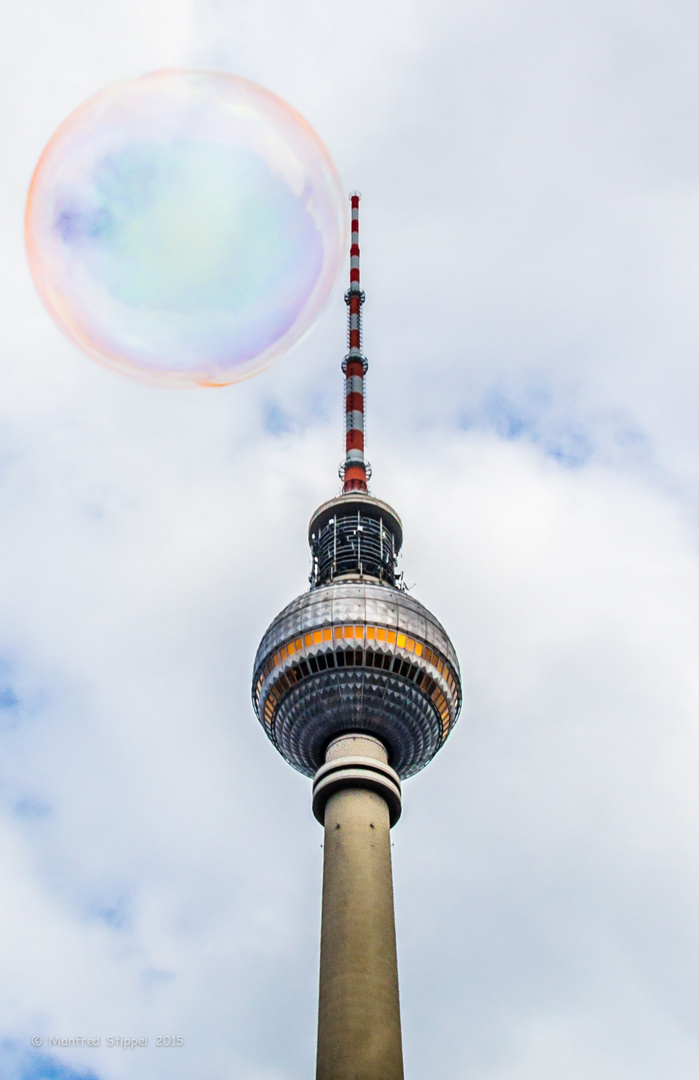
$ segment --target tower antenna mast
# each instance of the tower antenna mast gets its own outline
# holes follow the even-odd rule
[[[343,361],[342,368],[345,375],[345,400],[346,454],[345,461],[340,470],[343,481],[343,494],[354,491],[367,492],[368,468],[364,454],[365,430],[364,425],[365,403],[364,382],[368,367],[368,362],[362,352],[362,308],[365,298],[360,282],[359,211],[360,193],[356,190],[350,194],[351,212],[350,269],[350,284],[344,298],[348,308],[348,352]]]

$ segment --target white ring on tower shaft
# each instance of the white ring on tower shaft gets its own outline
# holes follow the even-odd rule
[[[401,814],[401,783],[398,774],[388,765],[374,758],[347,755],[327,762],[316,772],[313,785],[313,813],[320,824],[324,824],[325,807],[330,796],[345,788],[360,788],[372,790],[384,798],[388,806],[391,826],[395,825]]]

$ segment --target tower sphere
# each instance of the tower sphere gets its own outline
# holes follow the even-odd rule
[[[328,742],[346,732],[364,732],[377,738],[388,748],[389,762],[402,779],[413,774],[428,763],[446,739],[458,715],[462,698],[457,655],[441,623],[417,600],[396,584],[395,561],[402,542],[402,525],[392,508],[367,494],[350,491],[318,508],[308,528],[313,558],[311,590],[294,600],[277,616],[264,635],[254,663],[253,704],[266,733],[286,760],[301,772],[312,777],[322,765]]]

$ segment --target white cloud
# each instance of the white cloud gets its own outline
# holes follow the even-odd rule
[[[686,3],[471,3],[464,5],[297,3],[48,5],[39,0],[13,12],[4,40],[5,128],[14,148],[2,171],[3,317],[0,371],[0,840],[3,849],[0,1032],[24,1048],[33,1033],[184,1034],[185,1047],[144,1052],[61,1050],[60,1062],[105,1078],[295,1080],[313,1070],[321,835],[310,814],[308,785],[275,755],[252,715],[248,685],[255,647],[270,618],[307,583],[306,523],[313,508],[336,489],[345,308],[339,290],[316,332],[267,375],[222,392],[170,393],[125,382],[75,353],[49,322],[32,290],[22,253],[22,203],[34,161],[56,124],[83,98],[110,80],[175,62],[230,67],[285,96],[312,120],[336,157],[348,187],[361,186],[370,439],[376,493],[394,503],[406,523],[405,577],[451,632],[462,661],[467,705],[454,737],[430,768],[409,784],[394,847],[407,1072],[419,1078],[691,1080],[699,1066],[694,983],[697,958],[697,627],[696,248],[698,204],[696,10]]]

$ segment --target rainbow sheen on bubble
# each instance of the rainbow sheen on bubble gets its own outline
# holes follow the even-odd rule
[[[168,386],[226,385],[261,371],[308,330],[327,298],[344,254],[347,227],[345,201],[333,163],[314,130],[286,102],[246,79],[223,73],[168,70],[117,83],[92,97],[66,119],[51,139],[36,168],[27,202],[26,241],[31,271],[40,296],[55,321],[82,350],[112,368],[145,381]]]

